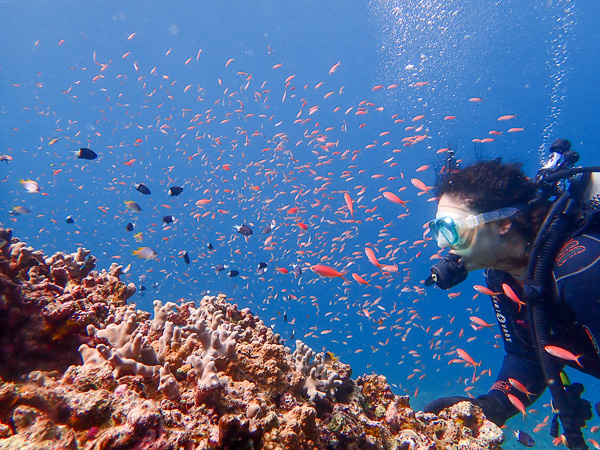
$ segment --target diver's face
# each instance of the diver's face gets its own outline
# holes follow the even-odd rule
[[[457,229],[460,239],[457,244],[451,245],[440,232],[438,239],[439,248],[450,247],[450,252],[459,255],[463,264],[471,271],[483,268],[492,268],[498,261],[498,256],[503,244],[497,222],[491,222],[475,228],[461,228]],[[436,218],[451,217],[456,220],[463,219],[468,216],[477,214],[479,213],[471,209],[462,201],[454,197],[447,195],[442,195],[439,201]]]

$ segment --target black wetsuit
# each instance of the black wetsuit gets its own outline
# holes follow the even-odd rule
[[[600,342],[600,230],[588,233],[584,233],[567,241],[560,251],[553,266],[554,292],[556,304],[550,313],[550,344],[568,350],[576,356],[583,355],[579,360],[581,367],[575,362],[566,362],[569,366],[600,379],[600,354],[598,346]],[[532,344],[526,308],[517,304],[502,293],[491,298],[500,328],[506,353],[498,378],[487,395],[481,396],[496,399],[501,405],[499,419],[503,422],[518,412],[509,400],[507,394],[515,395],[527,406],[534,402],[545,389],[545,381]],[[521,299],[523,288],[512,276],[506,272],[490,269],[486,271],[488,287],[494,292],[503,292],[502,284],[507,283]],[[510,384],[509,378],[513,378],[523,384],[532,394],[529,398]]]

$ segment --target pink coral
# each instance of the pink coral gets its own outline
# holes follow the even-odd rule
[[[460,404],[436,416],[412,411],[408,397],[394,396],[384,376],[371,375],[352,380],[350,366],[341,363],[325,364],[324,356],[298,340],[294,352],[283,344],[280,337],[247,309],[240,310],[222,295],[215,297],[204,296],[199,305],[155,302],[155,317],[126,303],[134,288],[119,281],[120,267],[114,264],[109,271],[86,271],[94,257],[82,249],[72,255],[59,254],[49,258],[12,238],[9,231],[0,229],[0,235],[12,243],[0,249],[0,292],[5,300],[0,305],[3,321],[0,325],[0,434],[0,447],[33,445],[37,448],[107,449],[278,448],[405,448],[409,449],[458,446],[473,449],[491,449],[502,443],[502,432],[485,418],[478,407]]]

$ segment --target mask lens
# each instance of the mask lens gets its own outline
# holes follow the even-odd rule
[[[458,243],[459,239],[456,227],[453,223],[450,227],[443,227],[440,231],[446,240],[452,245],[454,245]]]
[[[430,230],[435,238],[438,239],[440,233],[450,245],[454,245],[458,243],[459,239],[458,228],[454,221],[451,217],[445,217],[441,218],[432,220],[429,224]]]

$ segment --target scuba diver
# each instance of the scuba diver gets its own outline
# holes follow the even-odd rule
[[[452,155],[449,167],[438,178],[436,189],[439,200],[436,217],[428,225],[440,248],[450,248],[450,253],[431,268],[431,275],[424,283],[429,286],[435,283],[442,289],[448,289],[465,280],[470,271],[483,269],[503,340],[506,354],[496,382],[487,393],[476,398],[458,397],[439,398],[425,406],[424,411],[434,413],[462,401],[468,401],[480,406],[488,419],[500,426],[508,419],[534,402],[548,386],[553,398],[554,418],[550,434],[558,438],[558,417],[563,425],[563,441],[572,449],[588,448],[580,430],[591,417],[591,404],[580,397],[584,387],[579,383],[570,384],[562,369],[567,365],[600,379],[600,291],[597,286],[600,279],[600,176],[598,167],[573,168],[580,156],[570,149],[570,141],[560,139],[551,144],[551,159],[532,180],[524,174],[519,163],[505,163],[500,159],[481,161],[463,169],[458,169]]]

